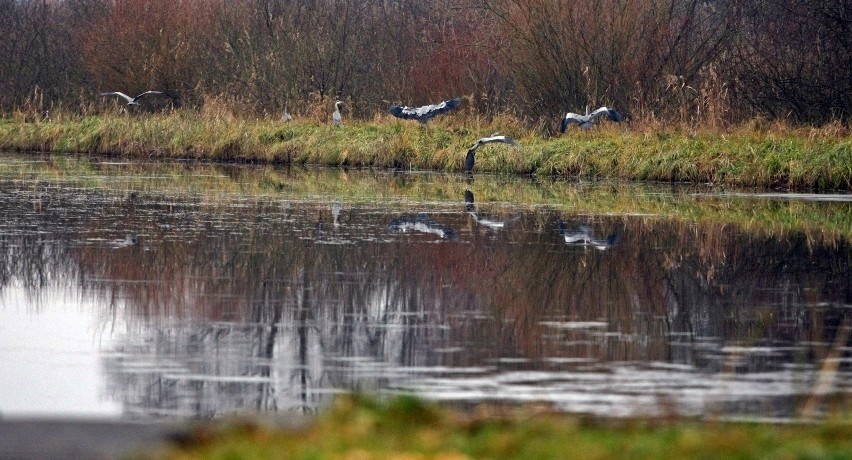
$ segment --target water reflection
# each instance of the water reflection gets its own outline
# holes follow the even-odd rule
[[[800,232],[777,238],[720,223],[700,223],[655,216],[569,214],[564,210],[478,203],[459,190],[458,201],[385,203],[294,198],[240,193],[211,200],[207,194],[83,187],[60,181],[18,182],[0,181],[1,212],[17,219],[0,221],[0,291],[20,288],[33,296],[0,299],[0,324],[16,306],[38,316],[57,300],[38,296],[49,288],[68,293],[61,301],[94,310],[100,339],[84,338],[101,358],[104,395],[127,415],[210,417],[241,410],[313,412],[339,391],[410,391],[444,401],[547,402],[557,409],[615,416],[643,413],[680,413],[785,417],[794,415],[813,387],[825,356],[841,351],[829,401],[845,407],[851,392],[849,339],[837,343],[839,333],[850,327],[852,249],[845,238],[819,242]],[[586,246],[604,245],[608,251],[578,250],[567,239],[578,233]],[[502,227],[486,226],[479,216],[507,216]],[[232,168],[235,178],[251,172]],[[13,354],[9,340],[0,349]],[[11,379],[0,370],[0,381]]]
[[[561,219],[559,222],[559,234],[562,235],[566,244],[581,247],[592,247],[598,250],[604,251],[610,248],[618,242],[620,238],[617,234],[613,233],[605,238],[595,238],[593,229],[587,225],[581,225],[574,229],[569,229]]]
[[[487,216],[477,212],[474,202],[474,194],[469,189],[464,191],[465,210],[471,217],[476,224],[490,230],[501,230],[511,223],[519,219],[518,215],[503,219],[498,217]]]
[[[403,216],[399,218],[392,219],[388,224],[388,228],[391,232],[398,233],[418,232],[437,236],[442,239],[456,240],[458,237],[457,232],[452,228],[446,225],[436,222],[427,214],[421,213],[414,216]]]

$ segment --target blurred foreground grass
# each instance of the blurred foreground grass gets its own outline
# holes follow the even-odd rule
[[[183,443],[159,454],[176,459],[209,458],[218,459],[288,458],[299,459],[339,458],[344,459],[454,459],[475,458],[508,459],[724,458],[767,458],[852,459],[852,423],[846,418],[811,424],[798,423],[784,424],[712,422],[685,419],[617,420],[591,419],[533,409],[482,409],[467,413],[440,409],[408,396],[397,397],[384,403],[358,397],[340,397],[328,411],[298,429],[285,429],[244,422],[228,422],[198,425]]]

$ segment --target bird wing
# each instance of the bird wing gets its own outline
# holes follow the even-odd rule
[[[414,109],[406,106],[398,106],[394,105],[389,108],[389,113],[398,118],[405,119],[410,119],[415,117]]]
[[[567,129],[570,124],[581,124],[585,123],[589,121],[589,116],[577,114],[578,113],[568,112],[562,120],[560,128],[560,132],[564,133]]]
[[[434,105],[426,106],[428,116],[432,117],[449,111],[454,109],[458,107],[461,102],[461,98],[456,98],[441,102],[440,104]]]
[[[415,119],[419,120],[423,118],[428,119],[435,116],[454,109],[459,106],[461,102],[461,98],[455,98],[436,104],[418,107],[398,106],[394,105],[389,108],[389,112],[396,117],[404,119]]]
[[[142,93],[138,95],[134,98],[131,100],[136,101],[137,101],[141,98],[147,95],[152,94],[162,94],[162,92],[160,91],[156,91],[150,90],[152,91],[147,91]]]
[[[495,142],[499,142],[509,144],[518,148],[519,144],[515,140],[507,136],[503,135],[493,135],[488,137],[482,138],[477,142],[482,144],[486,144]]]
[[[126,102],[130,103],[134,101],[134,98],[131,97],[126,94],[119,92],[115,91],[117,92],[109,92],[101,93],[102,96],[110,96],[114,95],[119,96],[124,99],[126,100]]]
[[[623,120],[623,117],[617,112],[609,107],[603,106],[592,112],[589,116],[592,121],[596,121],[599,117],[604,116],[615,122],[619,122]]]

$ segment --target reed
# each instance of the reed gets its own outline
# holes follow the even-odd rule
[[[240,118],[219,112],[205,113],[179,111],[166,114],[134,115],[64,116],[35,121],[14,116],[0,121],[0,151],[68,153],[129,157],[181,158],[225,161],[461,171],[466,150],[478,138],[498,130],[517,139],[523,147],[486,146],[477,153],[476,173],[528,174],[649,181],[662,181],[817,190],[852,190],[852,138],[845,127],[831,124],[821,128],[796,128],[757,121],[734,129],[694,129],[687,126],[650,128],[643,124],[608,124],[589,131],[574,130],[560,136],[547,135],[543,129],[528,128],[510,116],[500,116],[488,121],[469,115],[437,120],[427,128],[383,116],[367,121],[348,121],[339,130],[316,120],[299,120],[285,124],[274,120]]]

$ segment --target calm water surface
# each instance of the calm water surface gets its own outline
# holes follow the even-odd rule
[[[675,414],[759,418],[794,418],[813,394],[821,395],[818,413],[849,410],[851,387],[852,248],[849,243],[852,196],[725,193],[705,189],[687,194],[698,204],[692,218],[631,208],[630,192],[616,185],[550,184],[540,199],[484,199],[510,187],[542,189],[527,179],[494,183],[496,179],[364,172],[289,172],[257,167],[96,162],[5,155],[0,182],[0,416],[71,415],[212,417],[242,411],[317,411],[340,392],[414,393],[436,400],[464,404],[484,402],[546,404],[558,410],[612,416]],[[782,223],[781,230],[761,222],[781,209],[807,216],[812,211],[836,223],[827,233],[814,223]],[[614,188],[618,209],[589,212],[581,198],[598,187]],[[647,203],[682,193],[663,187],[642,189]],[[557,205],[546,198],[557,192],[580,197],[577,205]],[[730,221],[700,215],[734,207]]]

